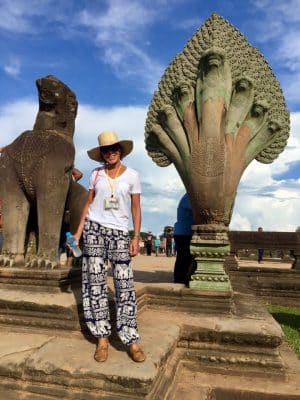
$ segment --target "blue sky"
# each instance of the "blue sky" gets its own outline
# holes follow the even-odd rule
[[[267,230],[295,230],[300,223],[299,191],[300,159],[300,0],[294,0],[176,0],[109,0],[105,1],[61,0],[0,0],[0,55],[0,146],[8,144],[23,131],[32,128],[38,106],[35,79],[50,74],[55,75],[69,86],[77,95],[79,107],[74,140],[76,145],[76,164],[84,173],[82,184],[86,185],[90,171],[97,165],[86,157],[86,150],[96,145],[98,132],[107,129],[114,129],[124,138],[132,138],[135,143],[135,152],[126,159],[126,163],[140,172],[143,191],[143,229],[160,233],[165,225],[174,223],[176,219],[176,206],[184,190],[174,167],[158,168],[146,154],[144,147],[144,125],[148,106],[154,91],[165,69],[176,54],[182,50],[186,42],[211,14],[214,10],[227,19],[245,35],[249,42],[263,53],[281,84],[291,115],[291,135],[286,149],[273,164],[267,166],[253,161],[244,174],[239,187],[231,225],[232,229],[256,229],[261,225]]]

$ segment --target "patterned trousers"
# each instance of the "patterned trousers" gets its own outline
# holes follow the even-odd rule
[[[111,333],[111,327],[109,309],[107,281],[107,259],[111,262],[112,267],[115,291],[116,313],[116,326],[118,335],[125,346],[135,342],[139,339],[136,320],[137,312],[136,296],[134,288],[133,274],[129,252],[129,243],[130,241],[128,233],[118,230],[104,227],[98,223],[86,219],[83,234],[84,245],[83,250],[82,279],[82,287],[84,318],[87,325],[92,334],[96,337],[108,337]]]

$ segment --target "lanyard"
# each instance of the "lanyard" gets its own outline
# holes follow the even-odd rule
[[[105,171],[107,176],[108,181],[111,191],[111,197],[114,197],[115,181],[118,176],[119,172],[121,168],[122,164],[120,164],[115,174],[114,178],[111,178],[108,174],[108,169]]]
[[[96,182],[100,171],[100,167],[99,169],[98,167],[97,172],[94,179],[93,186],[93,190],[95,190]]]

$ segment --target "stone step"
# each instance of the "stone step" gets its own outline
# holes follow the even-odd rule
[[[279,326],[253,296],[235,294],[235,315],[209,315],[196,310],[197,305],[194,293],[187,295],[188,298],[192,297],[193,303],[187,314],[182,311],[176,306],[177,302],[185,296],[182,289],[162,286],[153,288],[137,288],[139,308],[139,315],[143,315],[148,309],[155,310],[168,318],[169,313],[179,316],[181,329],[177,347],[184,349],[187,359],[196,360],[204,365],[217,365],[221,368],[228,365],[232,368],[238,368],[242,365],[254,370],[271,371],[275,373],[281,373],[282,365],[277,349],[282,340],[282,332]],[[9,328],[18,326],[22,329],[32,330],[33,334],[40,330],[57,332],[59,336],[66,336],[66,332],[78,332],[87,330],[81,319],[81,296],[80,291],[68,293],[39,294],[30,292],[10,291],[2,289],[0,293],[0,326]],[[198,299],[198,304],[207,304],[209,297],[204,301],[201,295]],[[114,307],[111,303],[112,319],[114,321]],[[169,297],[166,305],[165,301],[169,291]],[[149,292],[152,297],[149,301]],[[214,296],[212,303],[216,301]]]
[[[266,313],[263,307],[254,309],[247,295],[243,301],[249,305],[248,318],[201,315],[197,313],[187,313],[162,310],[145,309],[139,316],[139,322],[142,338],[142,344],[147,356],[146,363],[136,364],[130,359],[118,340],[112,339],[107,362],[100,364],[92,360],[96,343],[89,337],[84,337],[78,332],[48,334],[2,330],[0,345],[0,393],[8,390],[11,399],[46,400],[62,398],[73,398],[77,400],[95,400],[100,398],[106,400],[128,399],[132,400],[145,399],[149,400],[184,399],[211,400],[210,394],[214,389],[221,400],[220,389],[224,387],[212,378],[216,375],[221,383],[225,376],[231,379],[240,376],[267,382],[276,382],[277,386],[283,385],[288,394],[293,392],[287,388],[286,381],[292,381],[283,368],[285,361],[280,353],[281,330],[271,316]],[[180,385],[182,370],[185,374],[185,383],[188,375],[195,376],[202,373],[201,378],[193,380],[189,388]],[[229,400],[229,393],[236,397],[239,392],[230,391],[230,386],[225,394]],[[299,373],[299,361],[289,369]],[[210,376],[211,386],[207,386],[203,376]],[[255,387],[249,399],[254,399]],[[175,393],[172,387],[177,387]],[[198,393],[199,397],[192,397]]]
[[[0,286],[0,325],[15,325],[45,329],[80,330],[82,325],[81,321],[82,311],[82,299],[81,290],[78,284],[68,287],[68,290],[57,292],[47,291],[43,290],[39,292],[35,286],[35,291],[12,286],[9,288]],[[136,288],[138,306],[139,312],[148,307],[164,309],[170,308],[174,311],[186,311],[196,313],[210,313],[218,315],[225,314],[229,314],[232,307],[233,299],[227,294],[219,292],[202,294],[198,291],[185,288],[184,285],[180,285],[164,283],[160,284],[158,283],[145,285],[137,281]],[[114,311],[114,304],[113,300],[114,292],[112,277],[108,278],[109,295],[112,314]]]
[[[72,267],[50,270],[19,268],[10,268],[0,267],[0,289],[25,290],[31,292],[35,292],[39,293],[44,292],[60,292],[68,289],[70,285],[79,284],[81,277],[81,268],[76,267]]]
[[[79,288],[71,292],[49,293],[42,292],[40,293],[15,289],[2,289],[0,291],[0,325],[18,325],[30,327],[34,327],[58,329],[76,330],[80,330],[79,316],[81,312],[80,306],[81,302],[81,296]]]
[[[109,357],[105,363],[98,363],[94,361],[93,356],[95,349],[95,344],[92,340],[70,334],[70,338],[38,334],[31,334],[12,332],[1,332],[0,353],[0,393],[5,391],[11,396],[6,398],[14,400],[21,398],[36,399],[40,394],[40,399],[57,398],[72,398],[89,400],[90,399],[138,399],[145,398],[149,392],[155,392],[158,399],[165,394],[159,394],[161,390],[166,390],[168,386],[174,377],[174,372],[168,375],[164,374],[167,364],[167,360],[171,359],[176,348],[179,335],[179,325],[175,320],[173,323],[161,321],[157,324],[155,319],[151,318],[151,313],[145,313],[140,318],[142,340],[141,344],[146,354],[147,358],[144,363],[135,363],[131,360],[120,342],[113,342],[109,349]],[[17,397],[21,392],[23,397]],[[177,367],[177,361],[173,367]]]
[[[284,380],[278,380],[277,377],[254,376],[247,374],[247,371],[240,370],[239,373],[232,374],[228,371],[222,373],[200,370],[197,365],[191,362],[183,362],[178,369],[174,383],[165,400],[177,400],[181,399],[196,400],[300,400],[299,371],[299,360],[296,367],[294,356],[287,348],[285,351],[289,351],[289,357],[291,364],[287,365],[288,377]]]

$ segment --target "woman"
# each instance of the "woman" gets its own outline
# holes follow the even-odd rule
[[[141,219],[140,197],[141,191],[138,173],[122,164],[122,159],[132,151],[133,142],[129,140],[120,140],[115,132],[109,131],[104,131],[98,137],[99,146],[88,151],[89,157],[95,161],[104,162],[104,166],[94,170],[90,178],[88,199],[83,211],[77,231],[74,235],[78,243],[83,231],[83,256],[82,275],[83,305],[85,321],[92,334],[99,339],[94,357],[96,361],[101,362],[106,361],[108,354],[108,338],[111,333],[111,327],[109,319],[109,310],[107,284],[107,260],[111,261],[116,295],[117,323],[117,332],[122,342],[128,346],[128,353],[135,362],[141,362],[145,360],[145,355],[137,342],[139,338],[136,319],[137,313],[131,258],[138,254]],[[131,209],[134,231],[134,238],[130,241],[128,231],[129,208]]]

